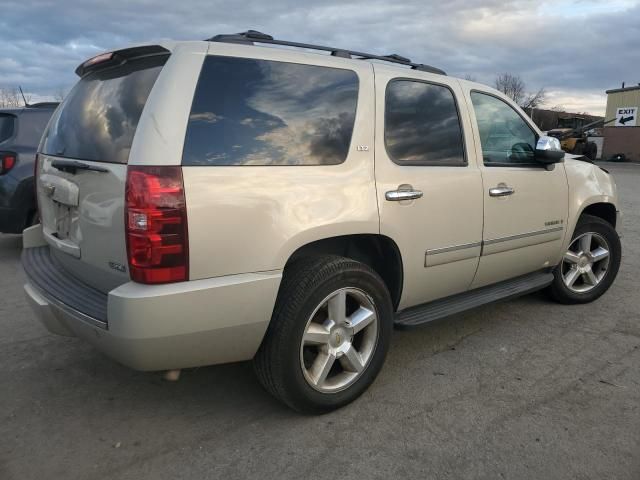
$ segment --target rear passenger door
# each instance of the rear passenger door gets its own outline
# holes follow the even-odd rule
[[[404,272],[404,282],[400,309],[468,290],[475,274],[481,249],[483,213],[481,176],[473,157],[473,143],[468,116],[460,113],[459,105],[464,105],[458,83],[444,76],[412,72],[412,79],[398,76],[398,70],[375,64],[376,106],[375,169],[381,233],[393,239],[401,250]]]

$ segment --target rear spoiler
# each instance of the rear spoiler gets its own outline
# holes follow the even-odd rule
[[[100,54],[82,63],[76,68],[75,73],[81,78],[93,71],[100,69],[121,65],[134,58],[139,58],[163,55],[168,55],[171,51],[159,45],[150,45],[148,46],[138,46]]]

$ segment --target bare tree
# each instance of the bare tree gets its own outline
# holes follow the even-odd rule
[[[10,87],[0,86],[0,108],[14,108],[21,107],[29,103],[31,99],[31,95],[27,94],[23,96],[19,89],[15,87]]]
[[[470,74],[465,74],[464,79],[468,81],[475,82],[477,81],[476,77],[474,75]]]
[[[519,76],[508,73],[502,73],[497,76],[495,80],[495,88],[509,97],[520,106],[525,96],[525,83]]]
[[[0,108],[15,108],[23,105],[23,101],[17,88],[13,87],[0,87]]]
[[[544,88],[540,88],[537,92],[533,93],[527,95],[525,99],[521,104],[522,108],[526,109],[527,108],[537,108],[541,105],[545,103],[546,99],[546,92]]]

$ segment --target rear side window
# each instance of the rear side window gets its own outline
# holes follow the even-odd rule
[[[393,80],[387,86],[385,105],[385,140],[388,156],[396,163],[406,165],[466,166],[461,125],[455,100],[452,91],[445,86],[410,80]]]
[[[352,137],[357,103],[358,79],[354,71],[333,68],[244,58],[210,56],[205,60],[195,94],[186,135],[183,159],[183,165],[243,166],[248,165],[333,165],[341,163],[346,159]]]
[[[4,142],[13,136],[15,127],[15,118],[13,115],[3,114],[0,113],[0,143]]]
[[[82,78],[71,91],[61,106],[56,112],[43,139],[42,152],[46,154],[72,158],[113,163],[127,163],[133,139],[141,114],[150,92],[168,56],[156,56],[135,60],[130,60],[123,65],[93,72]]]

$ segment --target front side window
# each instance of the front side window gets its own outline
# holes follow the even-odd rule
[[[195,93],[186,134],[182,165],[238,166],[259,165],[336,165],[345,161],[350,145],[355,119],[358,91],[358,78],[354,71],[326,67],[235,57],[209,56],[205,60]]]
[[[5,141],[12,137],[14,132],[15,118],[13,115],[5,114],[0,114],[0,143]]]
[[[502,100],[494,96],[477,92],[472,92],[471,97],[475,112],[482,148],[484,164],[490,166],[530,165],[535,163],[534,154],[537,137],[535,133],[524,120],[512,107]]]
[[[388,154],[395,163],[406,165],[461,166],[466,165],[461,125],[455,100],[452,91],[444,86],[409,80],[394,80],[387,86],[385,105],[385,142]]]

